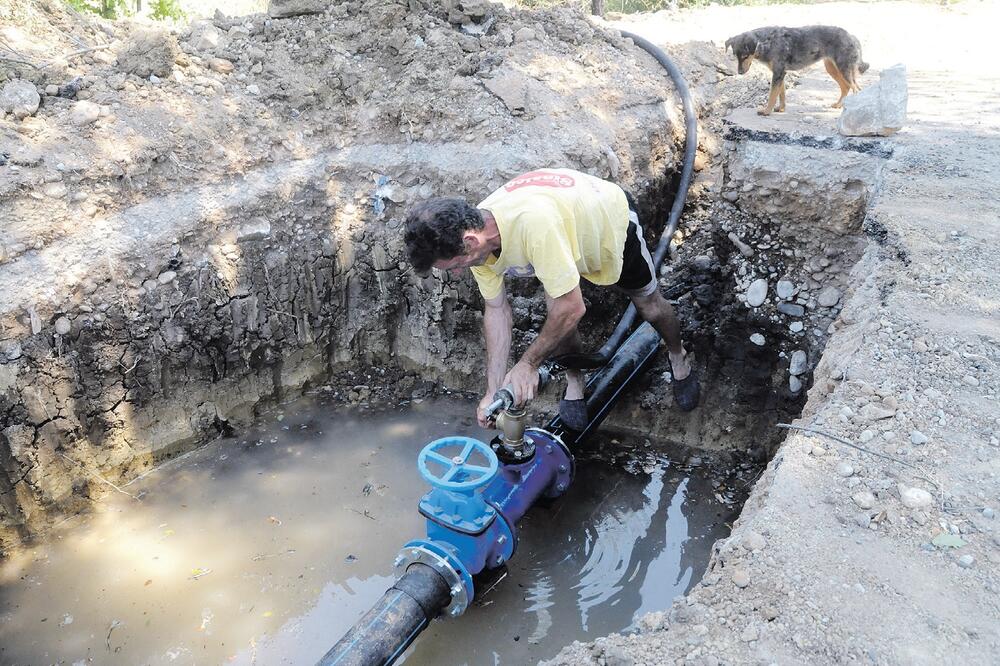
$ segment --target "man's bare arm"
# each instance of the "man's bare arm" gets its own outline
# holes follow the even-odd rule
[[[506,294],[505,288],[501,287],[501,291],[494,299],[487,299],[484,314],[484,333],[486,346],[487,368],[487,391],[490,396],[502,386],[502,381],[507,372],[510,354],[512,337],[512,310]]]
[[[521,357],[521,361],[527,363],[536,368],[553,353],[561,341],[573,332],[586,311],[580,287],[578,286],[569,292],[553,300],[542,329],[538,336],[532,343]]]
[[[535,398],[538,386],[538,367],[558,346],[560,342],[573,332],[586,310],[581,291],[578,286],[569,292],[553,300],[541,332],[503,380],[504,385],[508,383],[512,386],[516,404],[522,404]]]

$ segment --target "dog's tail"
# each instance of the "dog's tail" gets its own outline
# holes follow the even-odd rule
[[[858,72],[864,74],[869,68],[869,63],[864,62],[862,59],[862,48],[859,40],[851,35],[855,47],[857,51],[858,68]]]

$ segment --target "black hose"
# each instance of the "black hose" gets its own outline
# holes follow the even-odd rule
[[[449,586],[446,580],[431,567],[420,563],[413,563],[394,585],[386,591],[380,600],[318,662],[318,666],[383,666],[393,663],[449,602],[451,598]]]
[[[685,123],[685,147],[680,180],[667,222],[653,255],[654,278],[658,276],[659,268],[668,252],[670,240],[676,231],[685,203],[692,176],[697,146],[697,119],[689,89],[681,72],[662,50],[647,40],[633,33],[622,31],[623,36],[632,39],[635,44],[646,51],[666,69],[682,101]],[[636,319],[636,308],[630,303],[614,331],[592,360],[592,367],[597,367],[608,362],[632,328]]]

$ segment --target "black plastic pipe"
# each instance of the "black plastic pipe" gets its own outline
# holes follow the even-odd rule
[[[420,563],[411,564],[405,573],[353,627],[349,632],[334,645],[318,663],[322,666],[382,666],[393,663],[450,601],[451,597],[448,582],[431,567]]]
[[[665,228],[658,242],[652,258],[654,269],[658,278],[659,269],[669,249],[670,240],[676,231],[685,203],[692,176],[697,146],[697,119],[692,98],[682,73],[661,49],[644,38],[630,32],[622,31],[623,36],[632,39],[635,44],[650,54],[662,66],[666,69],[675,87],[682,102],[685,121],[685,147],[680,178]],[[608,362],[634,325],[636,318],[636,308],[630,303],[614,331],[597,353],[597,357],[591,360],[590,367],[598,367]]]

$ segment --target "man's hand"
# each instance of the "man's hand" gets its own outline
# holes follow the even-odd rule
[[[483,428],[492,428],[495,424],[493,417],[487,417],[485,410],[493,401],[494,392],[490,391],[482,398],[477,407],[476,415],[479,426]]]
[[[514,393],[514,406],[520,406],[534,398],[538,392],[539,377],[538,368],[523,360],[516,363],[503,379],[502,386],[510,385]]]

